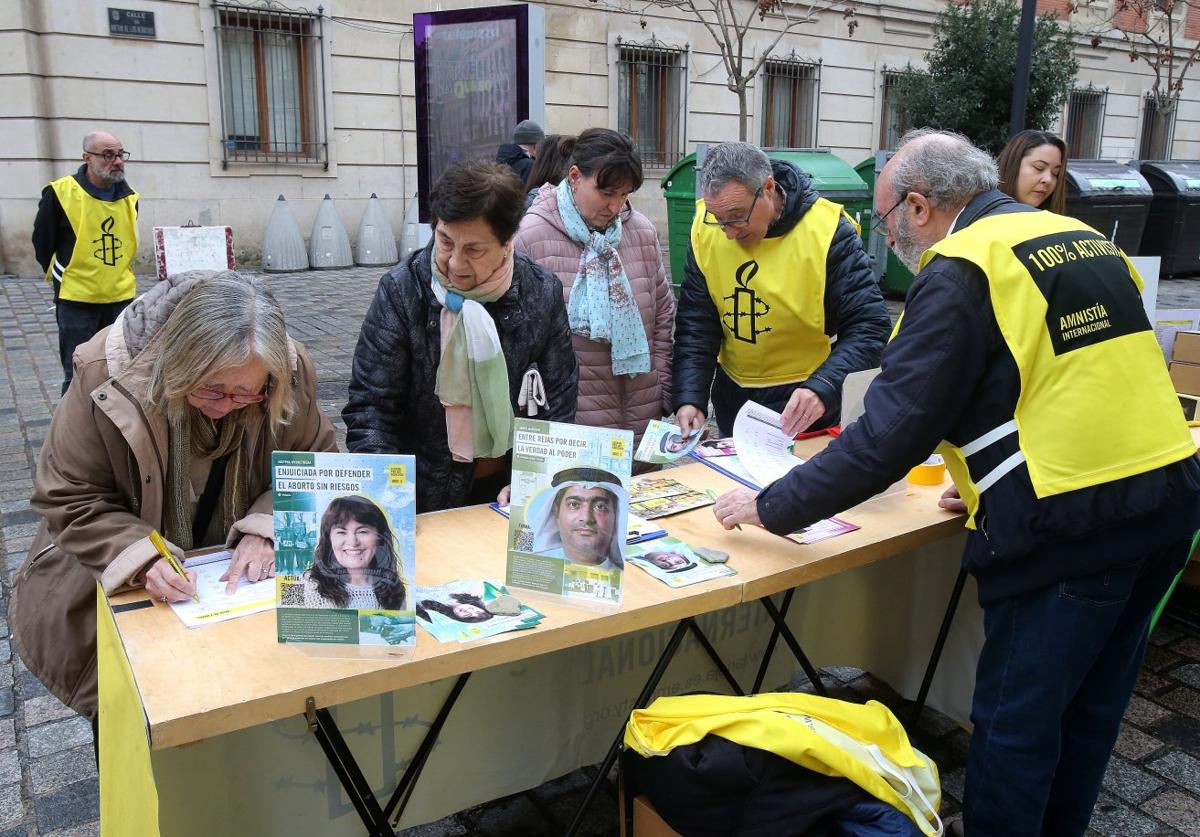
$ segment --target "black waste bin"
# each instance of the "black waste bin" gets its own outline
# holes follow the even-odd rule
[[[1153,196],[1138,255],[1161,257],[1161,277],[1194,276],[1200,274],[1200,161],[1136,161],[1129,164],[1140,171],[1153,190]]]
[[[1112,160],[1070,160],[1067,166],[1067,189],[1066,214],[1088,224],[1122,248],[1128,256],[1138,255],[1153,193],[1148,183],[1137,170]]]

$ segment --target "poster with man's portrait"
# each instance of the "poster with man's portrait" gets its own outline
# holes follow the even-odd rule
[[[580,603],[620,604],[629,509],[629,483],[632,465],[632,436],[631,432],[518,418],[514,432],[507,585],[561,596]]]

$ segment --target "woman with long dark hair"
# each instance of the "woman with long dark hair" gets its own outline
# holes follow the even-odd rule
[[[328,506],[322,518],[319,539],[313,563],[303,575],[305,607],[330,607],[360,610],[403,610],[406,602],[406,586],[396,570],[398,561],[394,536],[384,513],[374,502],[358,495],[335,498]]]
[[[1025,130],[1012,137],[996,159],[1000,177],[999,189],[1021,203],[1060,214],[1065,212],[1068,149],[1064,141],[1054,134],[1037,130]]]

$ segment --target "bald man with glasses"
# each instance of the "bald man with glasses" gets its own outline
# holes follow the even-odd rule
[[[136,295],[136,282],[131,266],[138,247],[137,216],[139,195],[125,181],[125,164],[130,156],[117,138],[107,132],[90,132],[83,140],[83,163],[75,173],[56,179],[43,189],[32,237],[36,257],[54,288],[60,357],[64,372],[62,390],[65,394],[73,375],[74,350],[112,322]]]
[[[819,196],[807,175],[790,162],[771,159],[753,144],[730,142],[711,148],[697,178],[703,199],[698,202],[676,317],[673,393],[676,420],[686,432],[703,427],[711,401],[721,436],[730,436],[737,412],[748,399],[782,413],[785,433],[824,428],[839,422],[843,379],[849,373],[877,366],[891,323],[856,228],[840,206]]]

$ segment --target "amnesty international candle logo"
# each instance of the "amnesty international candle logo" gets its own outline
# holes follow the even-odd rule
[[[771,309],[769,304],[762,300],[749,285],[758,272],[758,262],[752,259],[738,266],[735,277],[737,285],[732,294],[723,298],[725,302],[731,303],[722,315],[722,322],[735,339],[753,344],[757,342],[757,336],[771,331],[771,326],[759,326],[759,320],[765,317]]]
[[[111,267],[115,265],[120,257],[120,252],[123,245],[120,239],[111,232],[115,222],[114,218],[110,216],[101,222],[101,234],[98,238],[93,239],[91,243],[98,245],[97,249],[93,252],[93,256],[97,258],[104,264]]]
[[[1067,231],[1029,240],[1014,247],[1013,252],[1047,301],[1046,326],[1055,355],[1062,355],[1074,350],[1151,328],[1138,292],[1119,248],[1095,232]]]

